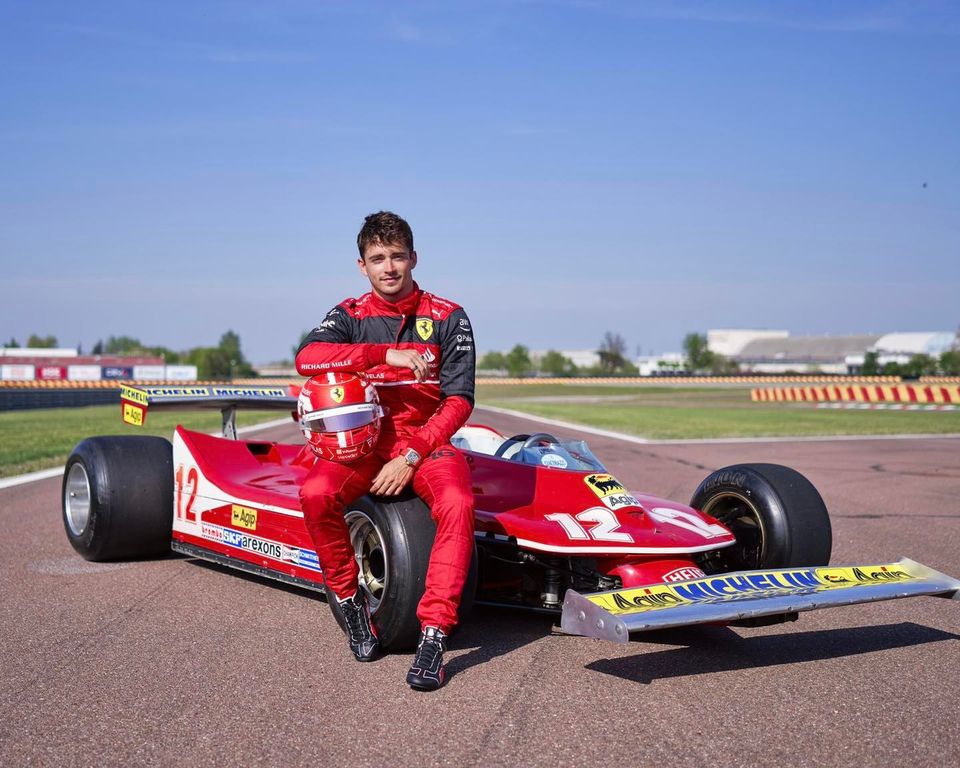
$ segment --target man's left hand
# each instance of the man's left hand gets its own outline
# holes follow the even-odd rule
[[[369,490],[374,494],[388,496],[399,494],[408,484],[414,475],[414,469],[408,465],[404,457],[399,456],[386,463],[374,479]]]

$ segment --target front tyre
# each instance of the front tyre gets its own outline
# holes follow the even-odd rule
[[[784,466],[758,463],[733,465],[716,471],[707,477],[695,491],[690,506],[716,519],[732,531],[737,538],[733,546],[707,553],[701,565],[709,572],[722,572],[754,569],[828,565],[832,547],[832,530],[826,506],[816,488],[799,472]]]
[[[96,561],[142,558],[164,554],[170,550],[173,514],[173,482],[172,449],[170,442],[162,438],[145,436],[105,436],[85,439],[76,446],[66,463],[62,486],[62,516],[66,535],[74,549],[87,560]]]
[[[377,500],[364,496],[346,507],[345,517],[359,571],[359,583],[366,596],[381,645],[385,649],[397,650],[413,648],[419,639],[420,625],[415,612],[425,589],[427,569],[436,531],[429,509],[422,500],[414,496],[391,502]],[[459,616],[465,618],[472,606],[476,585],[476,558],[474,554],[461,600]],[[339,626],[344,630],[345,626],[335,595],[327,594],[327,601]]]

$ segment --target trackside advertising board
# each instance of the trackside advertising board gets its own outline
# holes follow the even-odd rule
[[[11,364],[0,365],[0,379],[10,381],[27,381],[34,380],[35,376],[35,369],[33,365]]]

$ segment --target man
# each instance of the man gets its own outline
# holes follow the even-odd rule
[[[461,306],[422,291],[412,277],[418,261],[409,224],[396,214],[382,211],[366,217],[357,239],[360,270],[373,289],[359,298],[345,300],[329,312],[323,322],[304,339],[296,358],[297,371],[305,377],[327,372],[361,373],[376,386],[385,414],[375,453],[346,465],[318,459],[300,490],[301,505],[332,598],[337,600],[345,618],[351,650],[360,662],[375,659],[380,651],[363,592],[358,587],[358,571],[343,514],[344,506],[367,492],[388,496],[397,495],[409,485],[429,505],[437,530],[426,577],[426,589],[416,611],[423,632],[406,682],[420,690],[438,689],[445,681],[442,657],[447,636],[457,622],[457,610],[473,551],[473,500],[466,459],[449,445],[450,437],[466,422],[474,403],[475,353],[470,322]]]

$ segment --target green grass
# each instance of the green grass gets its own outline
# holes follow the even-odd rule
[[[170,438],[176,425],[181,424],[190,429],[209,432],[221,429],[221,417],[218,411],[191,412],[177,411],[148,413],[147,426],[140,428],[125,424],[121,421],[119,404],[92,407],[11,411],[0,413],[0,478],[63,465],[76,443],[86,437],[98,435],[156,435]],[[283,411],[239,411],[238,426],[281,418]]]
[[[749,388],[731,387],[530,384],[526,385],[481,385],[478,389],[478,402],[557,419],[659,439],[683,439],[764,436],[867,435],[924,433],[928,434],[960,433],[960,412],[884,411],[818,409],[808,405],[752,403]],[[219,412],[150,412],[145,429],[121,423],[118,405],[75,408],[0,412],[0,478],[62,465],[75,444],[85,437],[106,434],[150,434],[170,437],[178,422],[191,429],[213,432],[220,429]],[[241,411],[238,420],[241,426],[282,417],[282,411]]]
[[[923,434],[960,433],[960,411],[939,411],[834,410],[799,404],[754,403],[750,401],[750,388],[667,387],[647,386],[534,384],[530,385],[485,385],[478,388],[479,403],[512,409],[551,418],[629,433],[653,439],[688,439],[730,437],[780,436]]]

